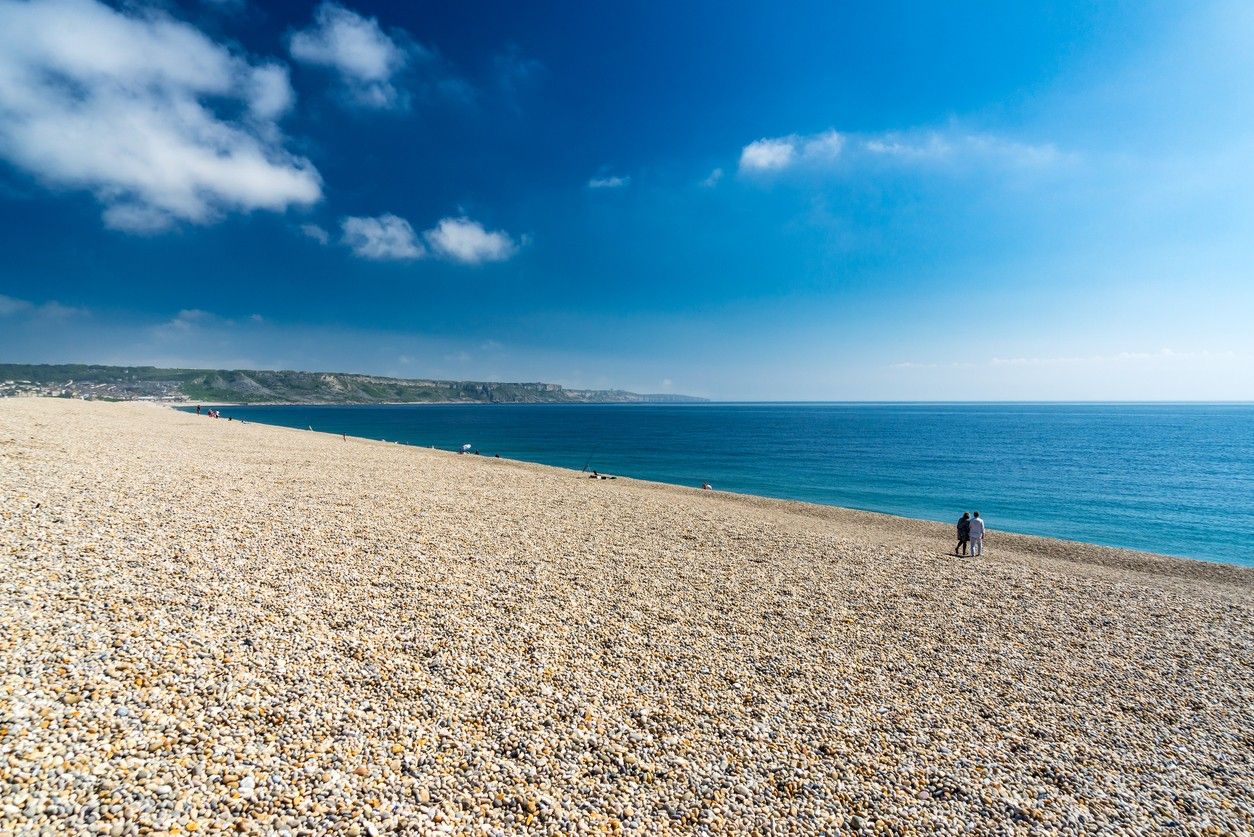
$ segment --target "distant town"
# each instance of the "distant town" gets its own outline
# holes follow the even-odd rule
[[[145,381],[128,384],[67,380],[56,383],[51,383],[19,379],[0,380],[0,397],[17,397],[21,396],[75,398],[87,400],[121,401],[128,400],[172,401],[187,401],[176,382]]]

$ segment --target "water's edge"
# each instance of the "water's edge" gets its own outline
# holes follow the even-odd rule
[[[1081,526],[1070,525],[1063,527],[1045,526],[1046,518],[1042,518],[1042,525],[1030,526],[1016,526],[1012,520],[1006,520],[998,513],[988,525],[996,532],[1012,532],[1022,536],[1047,538],[1051,540],[1064,541],[1152,555],[1163,556],[1235,566],[1248,566],[1248,561],[1240,560],[1244,553],[1238,548],[1230,555],[1202,555],[1171,550],[1170,543],[1165,542],[1156,547],[1146,548],[1145,543],[1129,543],[1116,537],[1102,536],[1100,531],[1089,531]],[[936,517],[902,511],[902,506],[908,506],[913,497],[898,498],[889,493],[891,486],[874,486],[877,491],[884,492],[884,506],[876,506],[872,503],[846,502],[832,502],[825,498],[816,498],[812,491],[808,497],[805,492],[771,491],[770,486],[753,486],[748,488],[715,484],[715,488],[724,493],[753,498],[764,498],[793,503],[811,504],[820,508],[837,508],[866,513],[878,514],[903,520],[928,522],[938,526],[953,526],[953,522],[940,520]],[[592,436],[587,434],[580,438],[577,432],[563,439],[562,444],[540,450],[528,450],[534,456],[519,456],[513,453],[501,453],[502,458],[579,472],[583,454],[574,455],[573,450],[586,448]],[[292,415],[286,415],[287,409],[275,407],[276,415],[268,415],[265,407],[258,409],[258,405],[247,405],[241,408],[234,405],[221,405],[221,409],[236,413],[236,418],[280,427],[297,428],[303,426],[303,417],[300,423],[293,422]],[[604,466],[603,470],[644,482],[654,482],[668,486],[696,488],[699,483],[693,478],[668,478],[657,473],[658,467],[638,469]],[[308,409],[325,410],[330,407],[332,412],[324,413],[324,423],[328,414],[348,419],[357,405],[292,405],[291,411]],[[418,443],[403,439],[389,439],[390,442],[424,448],[433,447],[449,450],[454,449],[460,445]],[[510,405],[469,404],[443,405],[444,409],[508,407]],[[746,455],[750,462],[746,467],[761,467],[759,460],[767,458],[760,452],[751,452]],[[356,438],[375,440],[380,438],[350,429],[345,433]],[[440,404],[397,406],[392,409],[400,410],[419,409],[427,407],[440,408]],[[531,407],[555,409],[566,408],[570,405],[513,405],[513,407]],[[502,448],[507,449],[512,445],[525,447],[525,443],[511,437],[507,442],[502,442]],[[429,438],[440,437],[439,429],[423,428],[423,434]],[[493,428],[475,428],[473,432],[491,438]],[[632,409],[654,410],[653,405],[627,405]],[[178,405],[177,409],[194,414],[194,409],[188,405]],[[747,472],[746,481],[754,482],[754,474]],[[576,405],[576,409],[594,407],[594,405]],[[687,407],[682,409],[703,409],[708,405],[697,405],[697,408]],[[650,454],[656,457],[666,457],[664,452]],[[379,408],[381,405],[361,405],[367,408]],[[621,454],[623,450],[611,450],[611,453]],[[268,419],[287,418],[286,422]],[[1239,529],[1233,537],[1242,537]],[[342,429],[334,429],[334,434],[340,434]],[[547,422],[552,419],[552,414],[547,414]],[[484,414],[490,414],[493,410],[484,410]],[[535,439],[528,439],[527,443],[534,443]],[[691,457],[699,462],[701,457]],[[587,461],[593,461],[593,457],[589,456]],[[1223,551],[1220,546],[1212,548]],[[675,432],[682,433],[682,427]],[[714,453],[710,458],[718,458]],[[1130,503],[1140,498],[1132,498]],[[393,427],[394,433],[399,428]]]

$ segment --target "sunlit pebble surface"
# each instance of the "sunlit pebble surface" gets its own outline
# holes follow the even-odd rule
[[[852,512],[581,475],[546,467],[187,415],[153,405],[0,398],[0,833],[386,833],[972,833],[1233,834],[1254,830],[1254,571],[993,533],[985,560],[947,558],[949,527]]]

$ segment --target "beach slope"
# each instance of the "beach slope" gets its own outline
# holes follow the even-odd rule
[[[1254,571],[992,532],[985,559],[954,559],[949,526],[624,480],[596,481],[560,469],[190,415],[154,405],[25,398],[0,400],[0,832],[33,833],[45,827],[98,834],[277,833],[595,832],[926,833],[1251,833],[1254,822]]]

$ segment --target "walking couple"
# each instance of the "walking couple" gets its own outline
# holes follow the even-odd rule
[[[985,532],[985,522],[980,518],[980,514],[977,510],[973,515],[965,512],[962,517],[957,523],[958,542],[953,553],[958,556],[961,547],[961,554],[966,556],[969,543],[971,556],[978,556],[982,554],[982,543]]]

